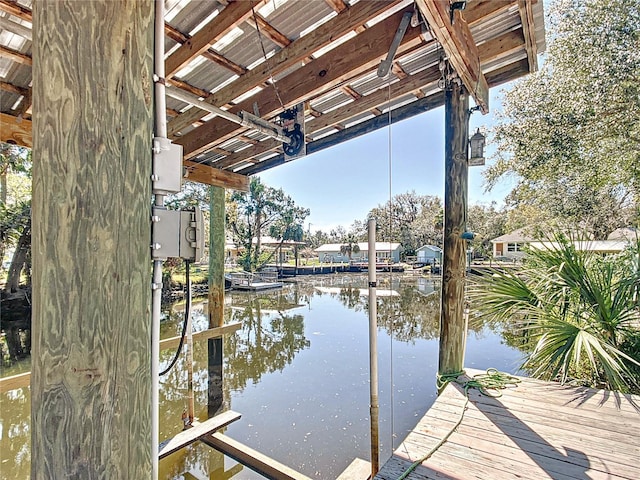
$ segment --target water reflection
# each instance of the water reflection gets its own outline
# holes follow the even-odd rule
[[[243,417],[225,430],[229,436],[313,478],[334,478],[356,457],[369,458],[368,299],[366,275],[344,274],[312,277],[267,293],[229,292],[225,299],[225,323],[241,322],[242,328],[224,339],[222,395],[225,407],[242,413]],[[381,460],[385,459],[434,400],[439,326],[439,285],[429,278],[408,278],[388,274],[379,276],[378,320],[379,328],[380,416]],[[29,478],[29,389],[19,389],[0,395],[0,478]],[[261,477],[204,445],[197,443],[163,459],[160,465],[160,478],[252,479]],[[160,436],[163,440],[180,432],[188,396],[186,363],[183,354],[173,369],[161,379],[160,403]],[[518,351],[507,346],[490,329],[478,324],[469,338],[468,365],[480,368],[494,367],[513,372],[520,356]],[[208,418],[207,404],[209,398],[208,341],[197,341],[194,346],[194,390],[197,419]],[[183,307],[177,304],[166,311],[162,327],[162,338],[180,335]],[[193,316],[194,330],[207,329],[206,304],[195,302]],[[167,366],[174,353],[173,348],[161,352],[161,368]]]

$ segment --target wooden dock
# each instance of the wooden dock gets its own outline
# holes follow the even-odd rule
[[[405,478],[410,479],[559,479],[640,479],[640,396],[625,395],[608,391],[565,386],[554,383],[522,378],[519,386],[503,390],[500,398],[483,397],[477,390],[469,390],[469,402],[461,424],[441,447]],[[459,419],[465,403],[464,391],[460,385],[450,383],[444,391],[377,474],[375,480],[398,480],[414,461],[422,458],[447,435]],[[482,372],[466,369],[469,375]]]
[[[272,271],[255,273],[243,272],[234,272],[227,275],[227,277],[230,281],[231,285],[231,289],[237,290],[258,291],[280,288],[283,286],[283,282],[278,281],[278,272],[274,270]]]

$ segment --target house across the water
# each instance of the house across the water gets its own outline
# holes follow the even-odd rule
[[[428,264],[432,265],[436,263],[441,263],[442,259],[442,255],[443,251],[440,247],[433,245],[425,245],[417,249],[417,257],[416,261],[420,264]]]
[[[362,242],[355,244],[358,248],[352,248],[351,257],[340,249],[347,244],[341,243],[325,244],[313,250],[318,254],[319,262],[350,262],[348,261],[360,262],[367,261],[369,257],[368,246],[368,242]],[[376,262],[385,262],[398,263],[400,260],[400,254],[402,250],[401,244],[397,242],[375,242],[376,256]]]
[[[493,247],[493,258],[500,259],[518,260],[523,258],[526,254],[525,247],[541,249],[546,248],[554,248],[555,243],[547,240],[543,241],[533,237],[531,228],[524,227],[491,240]],[[574,240],[572,242],[576,249],[580,251],[589,251],[602,254],[612,254],[619,253],[629,246],[632,241],[636,241],[640,236],[640,232],[634,228],[620,228],[615,230],[608,236],[607,240],[592,240],[588,239]]]

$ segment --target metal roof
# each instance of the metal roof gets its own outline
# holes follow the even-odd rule
[[[436,40],[439,26],[427,25],[422,15],[414,14],[415,21],[405,34],[389,75],[383,79],[376,75],[377,67],[387,52],[403,11],[414,11],[413,0],[254,0],[252,4],[244,2],[244,11],[230,27],[208,42],[208,47],[168,76],[168,82],[221,107],[254,112],[254,105],[263,118],[277,122],[283,110],[302,101],[308,121],[306,131],[307,141],[321,142],[307,150],[313,152],[385,124],[376,118],[384,114],[390,105],[398,120],[442,104],[438,64],[446,49]],[[543,0],[469,0],[458,21],[464,23],[477,47],[480,65],[490,87],[526,74],[536,68],[535,55],[545,49]],[[175,142],[184,145],[185,159],[245,175],[256,173],[283,163],[281,145],[263,134],[240,127],[170,97],[167,102],[170,132]],[[31,0],[1,0],[0,5],[0,72],[0,112],[13,117],[30,119],[31,41],[18,33],[19,26],[31,28]],[[230,16],[229,1],[165,0],[166,58],[170,58],[190,38],[196,39],[208,32],[207,28]]]

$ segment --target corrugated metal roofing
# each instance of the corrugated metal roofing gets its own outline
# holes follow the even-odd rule
[[[314,121],[309,113],[330,114],[329,119],[348,128],[374,117],[372,106],[358,107],[370,95],[379,95],[389,84],[389,78],[379,78],[373,67],[333,76],[330,85],[315,85],[306,95],[299,93],[307,106],[314,110],[305,112],[312,129]],[[323,23],[336,21],[338,14],[326,0],[256,0],[256,10],[273,28],[295,44]],[[243,20],[210,44],[210,49],[241,68],[252,68],[259,72],[264,70],[264,52],[270,57],[284,48],[269,39],[269,32],[262,28],[258,34],[253,16],[250,12]],[[333,44],[326,48],[320,45],[307,47],[304,57],[284,66],[270,64],[279,94],[287,98],[287,87],[302,91],[299,85],[287,85],[288,78],[301,68],[305,68],[305,81],[317,83],[326,73],[306,66],[320,50],[326,55],[342,41],[357,42],[359,34],[371,28],[380,28],[380,22],[394,13],[413,4],[413,0],[389,1],[383,12],[363,21],[364,25],[354,26],[348,35],[335,35]],[[197,35],[198,29],[224,15],[227,1],[165,0],[167,23],[185,36]],[[234,86],[240,77],[233,69],[203,56],[196,56],[175,76],[198,91],[216,92],[228,85]],[[479,46],[511,31],[522,29],[518,0],[511,0],[510,8],[498,8],[472,23],[471,30],[474,40]],[[421,45],[411,48],[409,52],[397,56],[395,62],[406,75],[412,76],[437,63],[442,51],[430,32],[426,32]],[[251,162],[237,162],[230,170],[242,170],[243,166],[265,161],[277,155],[274,151],[253,155],[250,143],[227,133],[218,141],[206,146],[210,153],[193,157],[199,161],[214,163],[225,157],[211,149],[217,147],[232,152],[244,150],[255,159]],[[32,68],[0,55],[0,80],[19,88],[29,88]],[[521,45],[496,58],[486,60],[481,67],[485,73],[507,66],[516,65],[513,76],[523,75],[521,60],[528,58],[523,39]],[[247,98],[268,98],[271,103],[276,92],[267,77],[237,92],[235,102]],[[407,91],[397,93],[390,103],[393,110],[418,100],[410,90],[420,89],[427,96],[441,91],[436,81],[428,85],[414,85]],[[31,42],[0,28],[0,44],[25,54],[31,55]],[[538,52],[545,49],[543,13],[543,2],[539,0],[532,4]],[[0,111],[17,116],[19,94],[4,89],[0,98]],[[167,107],[190,115],[197,110],[183,102],[168,97]],[[309,135],[315,140],[340,132],[333,126],[327,126]],[[182,138],[195,138],[197,130],[190,116],[190,125],[179,128]],[[269,136],[240,127],[237,131],[249,139],[264,140]],[[27,22],[7,13],[0,3],[0,15],[29,26]],[[364,1],[349,0],[344,2],[348,8],[364,8]],[[175,49],[180,45],[165,35],[165,50]],[[488,6],[487,2],[469,2],[466,12],[471,11],[478,5]],[[202,114],[203,121],[222,122],[210,114]],[[355,100],[344,87],[350,87],[362,100]],[[31,0],[21,0],[17,4],[31,7]],[[398,76],[391,74],[391,83],[399,82]],[[338,112],[347,107],[348,111],[342,118]],[[379,109],[386,111],[387,106],[376,102]]]

